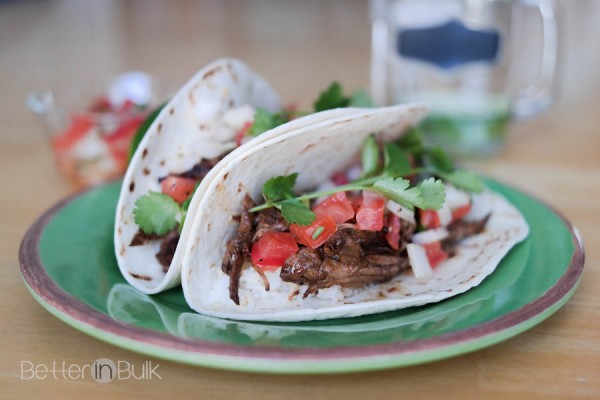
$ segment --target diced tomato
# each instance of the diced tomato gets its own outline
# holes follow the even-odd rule
[[[107,144],[117,164],[122,165],[126,165],[131,140],[136,131],[145,119],[145,115],[140,115],[138,116],[133,116],[130,118],[124,119],[118,127],[111,133],[107,135],[102,135],[102,137]]]
[[[420,221],[420,225],[425,229],[432,229],[441,227],[441,222],[437,211],[433,210],[426,210],[418,209]]]
[[[385,206],[385,199],[382,197],[370,191],[363,191],[363,199],[362,204],[356,213],[357,227],[362,230],[380,231],[383,227],[383,223]]]
[[[99,113],[108,112],[112,110],[112,107],[107,97],[103,96],[98,98],[94,101],[90,107],[90,111]]]
[[[336,186],[339,186],[344,185],[349,183],[349,180],[345,172],[341,171],[336,173],[331,177],[331,179]]]
[[[297,118],[298,104],[294,103],[289,103],[285,108],[286,113],[288,118],[290,121]]]
[[[388,220],[388,230],[386,234],[386,239],[388,243],[393,249],[398,250],[399,248],[400,233],[401,223],[400,219],[396,214],[390,213]]]
[[[182,204],[194,191],[195,186],[197,181],[195,179],[179,177],[170,175],[161,181],[162,193],[166,194],[175,200],[177,203]]]
[[[251,252],[251,259],[253,264],[265,270],[274,270],[282,265],[288,257],[298,251],[298,246],[292,234],[285,232],[266,232],[258,241],[253,244]]]
[[[290,227],[290,231],[298,242],[308,247],[315,249],[321,245],[337,231],[337,225],[334,219],[329,215],[322,215],[316,217],[315,221],[310,226],[300,226],[293,223]]]
[[[330,196],[325,200],[314,207],[313,210],[318,216],[330,215],[337,224],[343,223],[351,219],[355,216],[355,213],[351,203],[344,192],[340,192]]]
[[[350,200],[354,211],[356,213],[359,209],[362,204],[363,198],[362,200],[362,195],[358,194],[350,194],[349,197]]]
[[[119,106],[118,112],[128,112],[132,110],[136,105],[132,100],[128,99],[126,99],[120,107]]]
[[[431,267],[435,267],[443,261],[448,258],[447,253],[442,249],[440,241],[428,243],[422,245],[425,249],[427,257]]]
[[[237,146],[241,146],[243,138],[244,138],[252,126],[254,122],[248,121],[243,126],[237,133],[235,137],[235,141]]]
[[[460,220],[461,219],[467,214],[468,214],[471,209],[471,205],[470,203],[463,206],[457,208],[452,211],[452,221]]]
[[[85,115],[73,115],[71,119],[71,124],[67,130],[61,134],[53,138],[53,145],[56,151],[59,152],[67,150],[73,147],[76,143],[85,138],[94,124],[92,118]]]

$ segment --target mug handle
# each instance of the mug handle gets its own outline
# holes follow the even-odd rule
[[[539,113],[547,108],[552,102],[557,86],[556,78],[558,66],[559,43],[558,39],[557,6],[554,0],[540,0],[531,6],[536,7],[542,19],[542,35],[543,47],[542,51],[540,72],[535,82],[518,92],[512,103],[512,115],[518,118],[527,118]],[[525,3],[531,3],[531,1]]]

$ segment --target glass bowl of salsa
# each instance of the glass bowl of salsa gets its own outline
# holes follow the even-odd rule
[[[61,173],[67,177],[75,187],[81,188],[93,185],[122,176],[127,168],[129,148],[133,137],[155,103],[152,80],[149,75],[141,72],[130,72],[117,77],[104,92],[87,98],[75,89],[65,93],[49,90],[40,90],[32,92],[27,99],[27,105],[40,119],[45,130],[48,134],[57,165]]]

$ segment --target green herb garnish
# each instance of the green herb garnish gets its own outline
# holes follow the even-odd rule
[[[171,197],[165,194],[156,192],[151,192],[137,199],[133,213],[135,222],[144,233],[151,234],[164,235],[174,229],[178,224],[178,220],[181,216],[181,207]]]
[[[341,85],[337,82],[333,82],[319,95],[318,99],[314,102],[313,107],[316,112],[323,111],[331,109],[349,107],[373,107],[373,102],[364,90],[357,90],[350,96],[344,96]]]
[[[133,212],[135,222],[144,233],[149,234],[155,234],[161,236],[171,231],[178,225],[180,232],[184,224],[193,195],[199,186],[201,181],[195,184],[194,192],[180,205],[168,195],[157,192],[151,192],[138,198],[135,203],[135,207]]]
[[[275,113],[271,113],[267,110],[262,108],[257,108],[255,112],[253,124],[249,130],[248,134],[251,136],[257,136],[278,126],[283,124],[289,120],[289,116],[287,112],[283,111]]]
[[[317,240],[321,235],[324,231],[325,229],[323,226],[319,225],[312,234],[311,237],[313,240]]]
[[[431,150],[424,147],[417,131],[412,131],[407,139],[393,143],[386,144],[383,148],[383,166],[380,165],[380,148],[372,134],[366,139],[361,152],[363,171],[362,177],[353,182],[327,190],[308,193],[297,196],[293,189],[299,173],[271,178],[263,186],[263,196],[267,202],[248,211],[255,212],[271,207],[279,209],[287,221],[302,226],[310,225],[317,216],[311,211],[307,200],[342,192],[360,190],[367,190],[375,192],[397,203],[410,210],[418,209],[441,209],[445,200],[445,185],[439,177],[458,187],[470,191],[480,191],[484,189],[483,183],[477,175],[464,169],[455,169],[451,161],[439,147]],[[416,168],[411,167],[411,158],[423,158],[427,161],[424,166]],[[407,176],[421,176],[417,183],[413,185]],[[409,152],[400,147],[400,143],[405,143],[412,152]],[[320,235],[316,229],[313,235]]]

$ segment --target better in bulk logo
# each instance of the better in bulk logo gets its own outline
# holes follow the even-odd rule
[[[21,361],[21,380],[44,380],[48,379],[59,380],[82,380],[90,378],[100,383],[107,383],[116,380],[142,380],[163,379],[157,372],[159,365],[150,361],[146,361],[141,364],[136,364],[118,359],[116,363],[112,360],[107,358],[100,358],[89,364],[69,364],[64,361],[54,361],[50,364],[35,364],[30,361]]]

